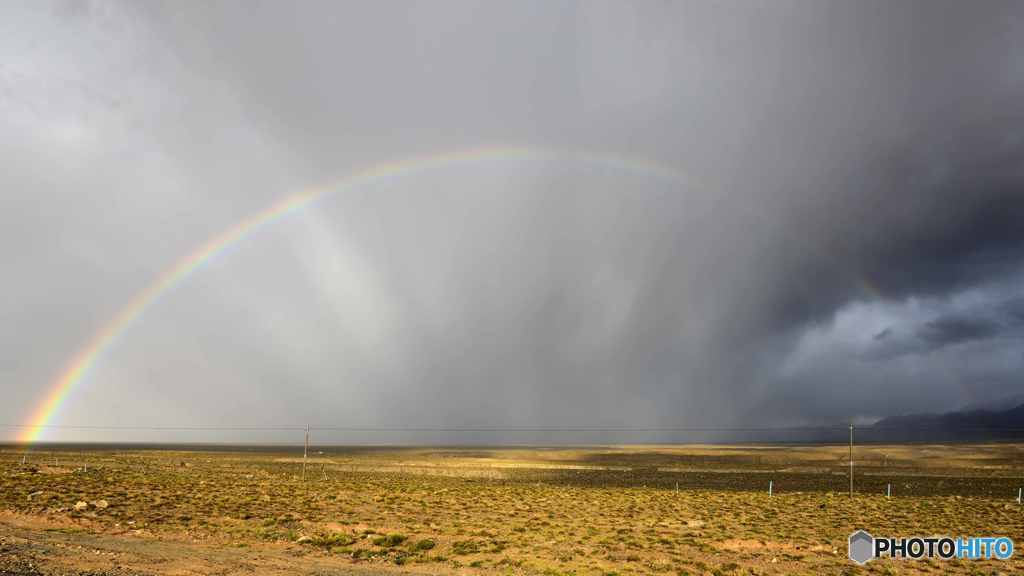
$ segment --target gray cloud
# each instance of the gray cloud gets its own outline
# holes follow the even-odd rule
[[[1003,331],[1003,326],[997,322],[991,320],[978,318],[951,316],[930,321],[918,330],[917,337],[933,347],[939,347],[961,343],[988,339],[994,337]]]
[[[814,421],[843,418],[880,413],[878,398],[887,398],[898,404],[914,403],[922,411],[939,411],[966,406],[997,406],[1018,397],[1019,376],[1007,368],[1020,362],[1019,346],[1024,334],[1024,323],[1003,312],[1015,303],[1020,287],[1020,276],[1013,276],[936,297],[916,297],[898,301],[861,301],[844,305],[829,319],[802,329],[786,360],[774,369],[768,404],[773,415],[805,418]],[[804,407],[815,402],[820,413],[809,413]],[[825,394],[836,397],[827,403]]]
[[[867,356],[874,358],[889,358],[906,353],[925,354],[950,346],[983,342],[999,338],[1012,338],[1019,335],[1024,325],[1024,316],[1016,315],[1020,300],[1015,298],[1008,301],[998,301],[999,295],[993,295],[991,300],[983,297],[980,302],[972,302],[966,308],[958,307],[951,310],[949,304],[935,306],[935,316],[929,319],[909,322],[898,330],[894,327],[888,327],[872,337],[876,344],[869,346]]]
[[[4,153],[0,256],[9,264],[0,302],[0,421],[23,422],[67,360],[159,273],[214,235],[296,190],[337,178],[378,161],[504,143],[645,158],[686,174],[686,185],[552,155],[465,163],[341,192],[262,231],[220,256],[156,303],[104,355],[58,417],[64,423],[319,423],[365,425],[716,425],[820,421],[947,408],[1015,390],[1023,359],[1010,342],[1019,330],[1024,244],[1024,97],[1024,19],[1017,3],[790,2],[760,8],[707,2],[451,4],[67,3],[0,7],[0,148]]]

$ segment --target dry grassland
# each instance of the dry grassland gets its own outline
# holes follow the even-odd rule
[[[1024,572],[1021,550],[1009,561],[878,561],[861,568],[846,560],[846,536],[859,527],[878,535],[1007,535],[1024,547],[1024,508],[1014,502],[1017,486],[1024,484],[1024,445],[998,444],[941,446],[875,446],[858,448],[858,495],[848,497],[845,446],[647,446],[574,449],[317,449],[309,460],[303,481],[301,450],[214,451],[37,449],[28,454],[13,446],[0,452],[0,569],[27,574],[106,573],[200,574],[215,568],[223,572],[319,574],[361,572],[568,574],[983,574]],[[767,496],[768,480],[774,483],[775,495]],[[890,482],[896,496],[883,497]]]

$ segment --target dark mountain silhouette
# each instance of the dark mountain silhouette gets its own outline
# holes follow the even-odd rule
[[[1024,438],[1024,403],[1005,410],[978,410],[956,411],[939,414],[916,414],[887,417],[877,422],[872,426],[858,429],[866,434],[865,440],[894,441],[907,440],[916,441],[939,440],[972,440]]]

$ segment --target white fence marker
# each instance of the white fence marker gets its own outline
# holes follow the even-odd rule
[[[1020,504],[1022,503],[1022,490],[1024,490],[1024,489],[1020,488],[1019,487],[1018,492],[1017,503]]]
[[[851,497],[853,496],[854,488],[854,460],[853,456],[854,434],[854,428],[853,424],[850,424],[849,429],[849,492]]]
[[[307,423],[305,430],[304,451],[303,455],[302,470],[302,480],[305,481],[306,475],[306,468],[308,451],[309,435],[309,427]]]
[[[891,483],[887,484],[887,495],[886,493],[887,498],[890,498],[891,496]]]
[[[769,482],[769,486],[768,495],[771,497],[773,493],[773,480],[770,480]]]

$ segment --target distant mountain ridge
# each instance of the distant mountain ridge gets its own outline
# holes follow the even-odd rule
[[[956,411],[939,414],[915,414],[887,417],[875,423],[872,427],[879,428],[938,427],[951,429],[956,428],[1001,428],[1024,427],[1024,403],[1007,410],[983,410]]]
[[[984,409],[961,411],[955,411],[939,414],[915,414],[887,417],[866,428],[878,439],[912,439],[961,440],[991,438],[1024,437],[1024,402],[1012,408],[1004,410],[988,410]]]
[[[1024,404],[1024,393],[999,398],[977,401],[969,405],[963,406],[956,410],[957,412],[980,411],[1002,411]]]

